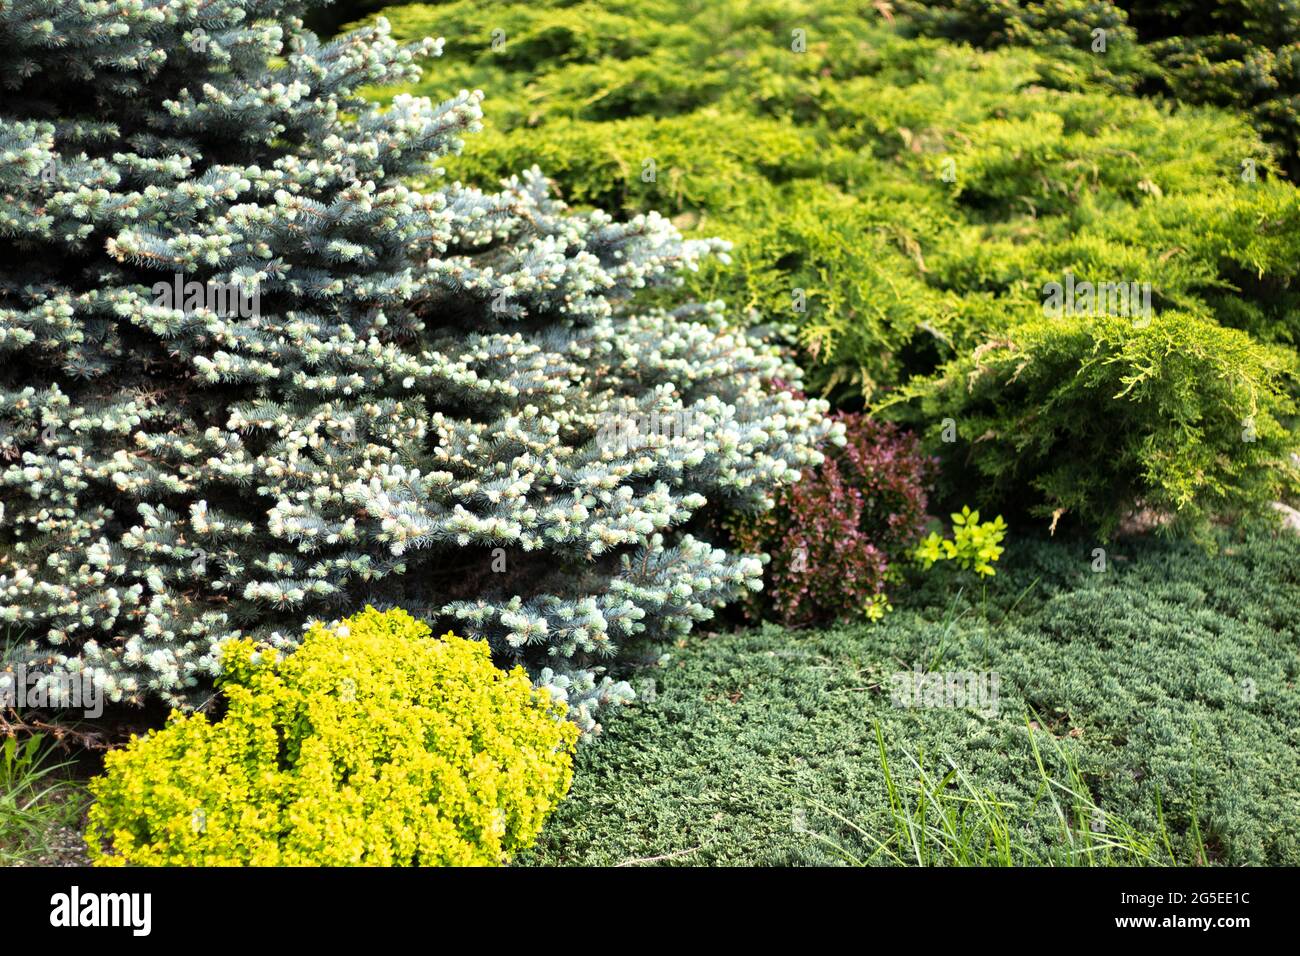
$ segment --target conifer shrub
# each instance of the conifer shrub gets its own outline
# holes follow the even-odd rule
[[[106,773],[92,781],[87,844],[97,865],[495,865],[532,843],[551,811],[569,789],[577,727],[563,718],[565,706],[544,689],[534,688],[521,667],[507,673],[493,665],[486,644],[447,634],[439,638],[405,612],[368,609],[332,627],[316,623],[289,657],[244,639],[223,645],[221,689],[228,707],[218,721],[203,714],[174,712],[167,726],[106,755]]]
[[[913,808],[930,814],[936,805],[919,800],[914,757],[939,778],[953,770],[1005,808],[1011,839],[1026,851],[1020,862],[1056,865],[1300,866],[1300,814],[1293,781],[1300,779],[1300,696],[1295,693],[1300,635],[1300,537],[1289,531],[1262,532],[1224,528],[1213,553],[1188,540],[1138,535],[1108,548],[1105,573],[1096,573],[1093,538],[1017,532],[990,578],[948,568],[914,576],[905,602],[883,620],[797,633],[773,624],[716,636],[678,654],[672,684],[653,707],[629,709],[597,746],[579,749],[573,792],[519,864],[605,866],[649,856],[683,854],[695,866],[843,865],[849,856],[874,864],[916,863],[908,837],[891,844],[891,792],[909,788]],[[896,697],[897,681],[918,670],[950,676],[998,675],[995,715],[989,715],[990,695],[959,708]],[[1104,811],[1106,827],[1091,836],[1108,843],[1122,821],[1149,837],[1150,854],[1142,861],[1073,832],[1081,799]],[[968,844],[945,846],[955,860],[986,845],[983,834]],[[879,723],[889,754],[883,767],[873,729]],[[970,793],[959,781],[947,791],[960,797]],[[1080,823],[1093,830],[1091,807]],[[951,813],[960,825],[965,802]]]
[[[1059,83],[1080,72],[1106,81],[1120,89],[1162,94],[1183,102],[1216,104],[1247,114],[1263,136],[1281,150],[1283,163],[1293,178],[1300,172],[1300,6],[1293,0],[1233,0],[1208,4],[1176,0],[1049,0],[1039,3],[1021,3],[1008,0],[898,0],[894,6],[908,32],[955,39],[991,48],[1009,45],[1027,46],[1050,52],[1061,65],[1043,70],[1044,81]],[[1105,50],[1096,49],[1096,30],[1106,31]]]
[[[1263,513],[1269,502],[1296,489],[1293,434],[1286,423],[1294,416],[1295,354],[1251,341],[1247,334],[1173,311],[1156,317],[1143,327],[1123,318],[1043,318],[1016,327],[909,389],[929,429],[928,444],[959,477],[962,464],[973,473],[973,490],[986,505],[1024,508],[1037,516],[1111,534],[1137,507],[1172,514],[1175,527],[1198,529],[1215,513]]]
[[[1300,201],[1295,186],[1278,180],[1270,152],[1244,119],[1215,109],[1169,107],[1125,91],[1098,71],[1067,70],[1055,46],[1045,53],[1010,45],[986,51],[901,33],[868,2],[847,6],[814,0],[768,0],[695,8],[681,2],[463,3],[397,5],[386,10],[398,35],[415,39],[436,27],[452,36],[451,76],[488,92],[489,127],[450,167],[472,183],[491,183],[535,156],[573,203],[626,212],[653,206],[695,236],[720,236],[734,242],[735,269],[705,260],[686,285],[699,298],[721,298],[796,336],[813,362],[808,384],[850,405],[861,396],[872,400],[982,343],[993,330],[1033,317],[1044,283],[1070,271],[1081,280],[1150,282],[1155,309],[1179,308],[1273,341],[1299,341],[1300,231],[1290,228]],[[1042,5],[1065,37],[1086,38],[1073,3]],[[427,92],[431,83],[370,90],[382,102],[403,90]],[[1109,64],[1127,48],[1119,42],[1108,49]],[[1052,87],[1043,78],[1052,70],[1063,75]]]
[[[439,180],[439,162],[480,126],[482,94],[465,89],[438,103],[405,95],[382,107],[359,96],[359,86],[417,81],[416,58],[439,53],[441,41],[395,42],[383,20],[324,44],[303,27],[294,0],[220,0],[194,5],[68,4],[5,0],[0,12],[0,620],[23,639],[19,651],[61,673],[89,674],[110,701],[194,705],[218,672],[223,642],[248,638],[291,649],[304,613],[328,618],[364,604],[403,607],[469,637],[488,639],[499,664],[521,663],[570,699],[572,718],[594,732],[594,708],[632,693],[608,671],[630,642],[674,640],[759,580],[760,563],[690,534],[686,525],[709,508],[755,509],[821,457],[825,406],[769,385],[801,374],[779,353],[735,330],[718,304],[684,305],[666,292],[725,242],[683,238],[661,215],[572,214],[535,168],[483,190]],[[601,435],[651,417],[681,425],[628,446],[603,442]],[[665,302],[633,300],[657,288]]]
[[[731,521],[731,533],[740,549],[769,553],[764,590],[751,596],[744,607],[752,620],[776,618],[787,624],[808,624],[860,617],[879,618],[889,607],[888,589],[900,577],[899,562],[905,561],[921,534],[926,521],[927,495],[936,460],[921,453],[918,438],[890,423],[878,422],[858,413],[836,416],[846,426],[846,445],[829,448],[824,465],[795,485],[780,492],[773,508],[756,516],[741,516]]]
[[[1151,22],[1125,5],[1090,1],[927,3],[929,27],[912,7],[883,15],[878,4],[774,0],[693,7],[681,2],[477,3],[391,6],[397,35],[416,37],[436,23],[455,36],[453,76],[489,90],[493,126],[454,161],[457,174],[488,183],[533,153],[544,158],[574,202],[626,210],[653,204],[691,235],[718,235],[733,241],[734,270],[706,261],[686,281],[693,293],[734,302],[756,323],[777,328],[803,347],[809,387],[847,409],[882,407],[900,394],[929,393],[908,423],[933,435],[955,420],[964,441],[944,445],[946,503],[1009,501],[1108,525],[1144,493],[1191,518],[1221,508],[1252,510],[1279,477],[1268,473],[1286,439],[1247,443],[1227,424],[1253,413],[1240,397],[1296,389],[1289,376],[1273,376],[1280,352],[1243,374],[1236,388],[1212,386],[1183,413],[1144,415],[1115,463],[1103,428],[1166,405],[1148,390],[1220,379],[1226,357],[1200,346],[1230,328],[1250,334],[1222,338],[1254,352],[1249,340],[1295,348],[1300,337],[1300,195],[1248,118],[1225,109],[1146,96],[1164,81],[1144,42]],[[1194,333],[1175,370],[1163,358],[1153,385],[1082,390],[1091,423],[1044,459],[1017,460],[1027,437],[1007,427],[980,427],[996,399],[989,386],[978,400],[947,382],[945,370],[977,368],[1005,353],[1002,343],[1043,325],[1045,286],[1066,281],[1136,284],[1149,292],[1150,314]],[[1089,362],[1095,329],[1106,326],[1107,350],[1134,358],[1153,343],[1146,333],[1132,338],[1103,310],[1036,342],[1073,371]],[[1050,390],[1044,379],[1032,391],[1009,385],[995,402],[999,423],[1052,421],[1035,403]],[[968,19],[997,40],[982,49],[951,41],[973,39]],[[1095,494],[1084,479],[1047,474],[1085,474],[1094,463],[1102,466]],[[1272,398],[1260,398],[1264,417],[1286,424]],[[1105,54],[1091,50],[1096,27],[1108,30]],[[401,88],[369,91],[384,102]],[[1184,426],[1197,430],[1179,453]]]
[[[1015,0],[898,0],[891,4],[901,28],[906,34],[941,38],[993,49],[1011,45],[1049,49],[1064,62],[1052,67],[1044,64],[1043,79],[1065,81],[1083,76],[1106,77],[1124,90],[1132,91],[1143,78],[1154,77],[1156,70],[1139,46],[1137,33],[1126,10],[1131,3],[1116,4],[1106,0],[1043,0],[1024,4]],[[1101,50],[1097,29],[1105,32],[1105,48]]]

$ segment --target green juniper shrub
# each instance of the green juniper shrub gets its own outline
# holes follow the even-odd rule
[[[1138,506],[1172,514],[1176,526],[1198,529],[1216,512],[1263,513],[1270,501],[1295,488],[1294,435],[1286,423],[1293,417],[1297,359],[1291,351],[1253,342],[1248,335],[1181,312],[1165,312],[1148,321],[1114,317],[1044,317],[1022,324],[949,364],[931,378],[913,383],[905,393],[915,404],[903,414],[929,423],[929,445],[956,475],[963,467],[973,470],[981,503],[1014,508],[1028,489],[1030,513],[1056,524],[1061,518],[1111,535]]]
[[[928,396],[909,421],[933,434],[947,418],[962,421],[962,442],[935,446],[945,457],[944,504],[995,503],[1011,519],[1025,506],[1114,530],[1120,514],[1147,505],[1179,512],[1190,526],[1217,508],[1252,510],[1286,483],[1268,476],[1273,462],[1286,460],[1282,392],[1298,393],[1278,352],[1240,364],[1241,380],[1182,398],[1191,383],[1220,381],[1232,353],[1202,347],[1207,336],[1253,350],[1249,342],[1300,344],[1300,190],[1279,176],[1271,151],[1245,118],[1210,106],[1164,102],[1140,95],[1154,72],[1123,9],[1102,2],[961,3],[938,35],[960,39],[962,17],[977,12],[1007,36],[987,50],[920,35],[899,15],[892,26],[872,5],[778,0],[697,8],[672,0],[537,5],[504,1],[392,7],[396,33],[414,38],[437,24],[454,24],[458,47],[452,77],[489,90],[492,127],[453,162],[456,173],[474,182],[493,182],[531,154],[541,155],[576,202],[623,210],[658,207],[690,235],[719,235],[733,241],[734,268],[705,260],[686,282],[699,297],[718,298],[803,347],[810,387],[848,410],[878,405],[897,393]],[[959,389],[947,373],[983,367],[1008,355],[1003,343],[1042,325],[1044,286],[1068,278],[1097,285],[1137,283],[1168,327],[1192,329],[1192,343],[1127,392],[1125,381],[1097,382],[1120,365],[1089,365],[1081,418],[1067,437],[1052,438],[1060,403],[1040,413],[1049,385],[984,381],[978,396]],[[1034,341],[1038,363],[1073,372],[1084,366],[1101,322],[1090,322]],[[1117,324],[1105,336],[1118,364],[1139,363],[1153,332],[1128,339]],[[1110,31],[1105,56],[1090,49],[1093,21]],[[1257,416],[1258,442],[1241,442],[1242,418]],[[804,30],[804,52],[791,49],[794,28]],[[492,30],[504,30],[504,47],[493,49]],[[1114,422],[1136,426],[1102,434]],[[382,102],[396,90],[372,90]]]
[[[1300,171],[1300,5],[1296,0],[1233,0],[1211,3],[1177,0],[1049,0],[1039,3],[1021,3],[1010,0],[898,0],[894,4],[905,32],[959,40],[990,48],[1025,45],[1050,55],[1041,76],[1047,84],[1066,85],[1085,75],[1125,90],[1164,95],[1182,102],[1215,104],[1248,115],[1262,135],[1281,149],[1284,164],[1293,179]],[[1097,30],[1105,30],[1105,49],[1097,49]]]
[[[925,524],[928,486],[933,478],[935,460],[921,453],[917,438],[888,423],[877,422],[861,414],[841,414],[838,418],[846,427],[846,444],[827,447],[824,465],[776,497],[774,507],[757,515],[733,517],[729,526],[736,545],[747,551],[763,551],[771,556],[764,573],[764,591],[754,593],[744,605],[750,619],[773,619],[800,625],[866,616],[877,619],[889,608],[888,589],[900,576],[899,564],[907,559]]]
[[[487,90],[488,128],[449,168],[472,183],[490,184],[536,156],[573,202],[628,212],[656,207],[694,236],[721,236],[734,242],[735,269],[705,261],[686,281],[695,296],[724,299],[741,313],[789,330],[815,361],[809,385],[846,403],[879,395],[981,344],[990,333],[1031,315],[1042,283],[1071,269],[1082,281],[1151,281],[1156,308],[1179,308],[1275,341],[1298,341],[1300,250],[1297,189],[1275,179],[1269,152],[1246,121],[1215,109],[1170,108],[1086,77],[1050,89],[1041,74],[1061,58],[1013,46],[987,51],[899,34],[872,5],[783,0],[692,7],[677,0],[616,0],[612,3],[537,4],[504,1],[394,6],[387,11],[398,35],[416,38],[436,28],[453,36],[454,57],[429,81],[405,89],[424,92],[445,81]],[[805,52],[791,50],[793,28],[805,30]],[[372,90],[384,102],[402,87]],[[1258,176],[1243,180],[1246,160]]]
[[[1053,57],[1043,59],[1039,74],[1045,83],[1066,87],[1077,84],[1084,78],[1104,81],[1131,93],[1143,80],[1153,80],[1158,73],[1148,54],[1139,46],[1137,32],[1129,22],[1128,3],[1117,4],[1104,0],[1044,0],[1025,4],[1016,0],[894,0],[891,4],[899,27],[906,35],[934,37],[995,49],[1007,46],[1033,47],[1052,51]]]

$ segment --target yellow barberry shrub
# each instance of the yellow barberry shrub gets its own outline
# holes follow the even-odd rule
[[[286,656],[244,640],[223,645],[221,687],[228,705],[219,721],[202,714],[173,713],[165,727],[107,755],[105,774],[94,780],[86,838],[92,860],[99,865],[495,865],[534,841],[549,814],[569,790],[577,728],[564,718],[565,705],[533,686],[521,668],[506,673],[492,664],[487,644],[448,634],[439,638],[405,612],[367,609],[334,628],[316,623],[294,653]]]

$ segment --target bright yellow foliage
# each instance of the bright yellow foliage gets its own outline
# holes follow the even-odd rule
[[[487,644],[447,634],[439,638],[405,612],[365,609],[336,630],[317,623],[295,653],[284,657],[245,641],[226,644],[222,660],[227,713],[216,723],[204,715],[173,713],[166,727],[108,755],[105,774],[90,785],[95,799],[86,836],[93,861],[103,865],[495,865],[532,842],[570,785],[577,727],[562,718],[566,707],[532,685],[522,669],[505,672],[492,665]]]

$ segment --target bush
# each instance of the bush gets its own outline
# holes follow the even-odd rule
[[[356,94],[359,84],[415,81],[414,57],[439,52],[435,40],[400,47],[383,21],[322,46],[297,18],[301,3],[229,0],[193,5],[62,5],[16,0],[0,9],[0,194],[0,506],[0,622],[20,627],[26,655],[93,678],[109,700],[190,706],[205,697],[225,641],[249,638],[291,648],[303,613],[329,617],[361,605],[402,606],[467,636],[487,639],[502,664],[524,663],[569,694],[575,720],[594,731],[591,707],[631,696],[606,673],[630,642],[675,640],[758,577],[761,564],[685,533],[703,506],[754,508],[820,458],[824,403],[797,399],[766,384],[800,374],[773,351],[732,331],[718,306],[659,309],[631,299],[641,288],[670,286],[723,243],[689,240],[653,212],[619,223],[602,214],[571,215],[535,169],[487,193],[457,184],[427,186],[480,120],[480,94],[463,91],[438,105],[408,96],[383,109]],[[632,450],[606,447],[598,438],[608,424],[653,416],[690,425]]]
[[[1245,118],[1210,106],[1174,104],[1140,95],[1160,79],[1156,63],[1134,41],[1146,23],[1101,0],[924,4],[939,18],[923,31],[964,39],[971,16],[999,38],[990,50],[902,33],[923,28],[899,15],[894,29],[874,7],[809,0],[767,0],[695,7],[679,2],[536,4],[463,2],[393,7],[396,32],[416,37],[435,23],[457,34],[456,78],[494,91],[494,127],[454,163],[471,182],[491,181],[532,153],[541,155],[576,202],[628,210],[652,203],[692,235],[720,235],[734,242],[735,270],[706,262],[686,280],[693,293],[737,303],[758,324],[779,329],[801,344],[810,363],[808,387],[850,410],[880,406],[913,382],[983,365],[1006,353],[1002,344],[1043,320],[1043,288],[1048,282],[1135,283],[1149,287],[1151,313],[1217,341],[1224,327],[1293,349],[1300,343],[1300,191],[1280,176],[1273,152]],[[1190,516],[1221,508],[1251,510],[1278,482],[1267,475],[1271,462],[1285,458],[1280,434],[1251,447],[1225,426],[1198,433],[1203,421],[1234,422],[1253,412],[1243,395],[1259,395],[1265,417],[1280,411],[1263,393],[1295,383],[1273,375],[1277,352],[1231,387],[1215,385],[1165,419],[1165,400],[1114,398],[1125,385],[1087,390],[1088,423],[1070,444],[994,426],[966,436],[979,445],[944,446],[949,504],[1022,500],[1081,521],[1134,509],[1141,494]],[[949,389],[909,424],[936,431],[952,416],[966,428],[996,406],[998,423],[1032,422],[1049,385],[974,398]],[[1180,390],[1220,373],[1225,356],[1211,356],[1194,343],[1173,371],[1167,356],[1155,378]],[[1093,345],[1082,328],[1051,336],[1071,357],[1054,366],[1076,372]],[[1105,427],[1143,417],[1118,463],[1110,461]],[[1016,460],[1028,441],[1051,444],[1051,456]],[[1110,29],[1106,54],[1091,52],[1091,30]],[[1184,449],[1180,435],[1184,411],[1193,433]],[[795,29],[804,30],[804,52],[791,50]],[[505,48],[492,48],[492,30],[504,30]],[[1241,336],[1225,336],[1234,348],[1254,349]]]
[[[405,612],[368,609],[337,626],[313,625],[296,653],[286,658],[246,640],[224,646],[221,688],[229,707],[218,722],[202,714],[174,713],[166,727],[106,756],[106,774],[93,781],[87,840],[94,862],[106,865],[492,865],[531,843],[571,783],[576,726],[562,719],[565,706],[532,685],[521,668],[505,673],[492,665],[486,644],[448,634],[438,639]]]
[[[909,31],[962,40],[992,48],[1008,45],[1033,46],[1062,59],[1071,67],[1104,79],[1119,88],[1165,94],[1183,102],[1216,104],[1246,113],[1266,139],[1280,147],[1284,164],[1294,179],[1300,172],[1300,43],[1300,5],[1293,0],[1231,0],[1209,4],[1175,0],[1053,0],[1029,4],[997,0],[897,0],[896,7]],[[1106,51],[1093,53],[1093,29],[1107,30]],[[1059,68],[1042,72],[1047,83],[1063,74]]]
[[[719,635],[676,654],[672,678],[653,707],[624,709],[598,746],[579,748],[573,793],[517,865],[602,866],[663,855],[690,866],[843,865],[837,846],[877,865],[917,859],[892,843],[891,788],[915,811],[930,814],[914,835],[921,846],[953,820],[963,829],[979,812],[961,801],[948,821],[932,814],[946,808],[918,798],[916,759],[939,778],[958,767],[947,793],[965,798],[965,781],[1003,806],[1021,862],[1061,865],[1139,864],[1246,866],[1300,866],[1300,811],[1293,782],[1300,778],[1300,695],[1294,691],[1300,672],[1300,535],[1225,535],[1214,555],[1188,541],[1143,536],[1112,549],[1105,573],[1093,571],[1093,540],[1019,533],[992,576],[958,594],[950,574],[919,575],[905,603],[882,621],[793,633],[775,625]],[[919,667],[931,675],[999,675],[994,716],[984,707],[897,706],[896,680]],[[1107,849],[1065,829],[1078,800],[1103,808]],[[1153,837],[1152,859],[1136,860],[1124,853],[1117,819]],[[978,856],[990,835],[985,831],[947,860]],[[882,729],[894,778],[882,766],[873,724]],[[1036,744],[1054,783],[1047,784],[1033,757]],[[1077,765],[1084,787],[1073,779],[1067,759]]]
[[[909,379],[979,347],[989,336],[1038,312],[1040,285],[1070,270],[1083,282],[1151,282],[1155,310],[1180,309],[1271,341],[1300,342],[1300,236],[1297,189],[1279,179],[1267,148],[1245,120],[1208,107],[1171,108],[1124,91],[1105,69],[1076,67],[1053,46],[1041,53],[1012,45],[986,52],[935,40],[900,36],[868,2],[847,7],[818,0],[768,0],[696,6],[640,0],[574,3],[464,2],[394,6],[388,11],[398,35],[415,38],[436,27],[456,37],[448,70],[457,83],[488,90],[491,128],[451,164],[468,182],[491,183],[536,156],[574,202],[630,212],[652,205],[694,235],[731,239],[738,268],[724,269],[707,260],[686,282],[695,296],[722,298],[797,336],[814,362],[808,384],[852,407],[861,396],[874,402]],[[1033,5],[1033,28],[1071,42],[1089,39],[1094,10],[1118,25],[1123,14],[1104,4],[1064,1]],[[1117,68],[1126,45],[1108,46],[1105,62]],[[794,29],[805,31],[805,52],[791,50]],[[1101,61],[1085,47],[1081,63]],[[382,101],[395,89],[372,91]]]
[[[905,560],[925,525],[928,485],[933,476],[934,460],[921,455],[917,439],[890,424],[873,421],[862,415],[846,414],[837,417],[846,426],[847,441],[843,447],[828,446],[826,460],[822,467],[779,495],[773,508],[758,516],[742,516],[730,524],[737,546],[747,551],[761,550],[770,554],[765,591],[750,598],[745,609],[753,620],[774,616],[789,624],[805,624],[864,614],[877,618],[889,607],[886,588],[898,576],[897,562]]]
[[[1129,513],[1141,506],[1172,513],[1183,527],[1201,527],[1215,511],[1259,512],[1295,483],[1291,433],[1281,422],[1296,410],[1289,397],[1297,370],[1293,353],[1252,342],[1247,335],[1180,313],[1167,313],[1138,328],[1130,318],[1043,318],[1017,327],[910,390],[929,426],[931,445],[946,461],[970,466],[981,482],[976,490],[983,504],[1023,506],[1025,490],[1031,491],[1030,513],[1051,519],[1053,529],[1063,515],[1109,536]]]

